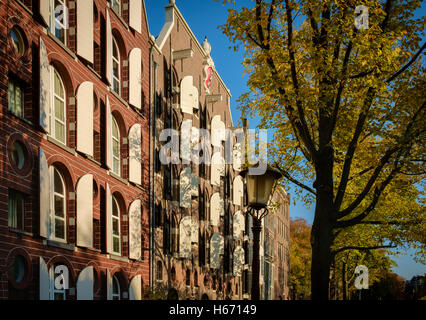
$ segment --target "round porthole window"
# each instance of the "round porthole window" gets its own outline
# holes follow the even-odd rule
[[[23,55],[25,52],[25,44],[24,39],[21,32],[17,27],[13,27],[10,32],[10,37],[12,41],[13,45],[19,56]]]
[[[15,141],[12,146],[11,151],[11,159],[13,163],[18,170],[22,170],[24,166],[25,162],[25,148],[21,142]]]
[[[30,172],[32,165],[32,159],[31,154],[29,150],[29,147],[20,135],[14,134],[8,141],[7,145],[9,162],[11,166],[15,171],[17,173],[22,176],[26,176]]]
[[[26,269],[26,262],[24,258],[20,255],[16,255],[14,259],[13,265],[12,267],[13,273],[13,277],[14,281],[18,284],[22,282],[24,280]]]

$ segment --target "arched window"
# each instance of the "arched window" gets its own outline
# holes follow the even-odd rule
[[[64,242],[66,241],[66,222],[67,218],[66,209],[66,189],[64,179],[58,169],[53,166],[50,167],[51,187],[52,192],[51,201],[52,214],[51,217],[51,237],[52,239]]]
[[[119,129],[118,124],[114,116],[112,118],[112,153],[111,151],[112,157],[112,172],[119,176],[120,176],[121,170],[121,166],[120,147],[121,149],[120,142],[120,133]]]
[[[120,286],[118,278],[114,274],[112,281],[112,300],[120,300]]]
[[[117,93],[119,95],[121,95],[121,63],[119,47],[115,38],[113,38],[112,63],[113,68],[112,69],[112,87],[113,91]]]
[[[68,17],[69,17],[68,10],[66,4],[66,0],[50,0],[50,32],[55,35],[56,38],[66,45],[67,45],[67,31],[69,22]]]
[[[112,252],[121,255],[121,234],[120,229],[121,231],[120,220],[120,209],[117,201],[115,197],[113,197],[112,206],[112,235],[113,245]]]
[[[50,131],[52,136],[57,140],[62,143],[66,145],[66,125],[67,121],[66,116],[66,93],[64,84],[62,79],[60,75],[56,69],[52,65],[52,70],[51,75],[52,83],[51,87],[53,90],[51,106],[50,119]]]

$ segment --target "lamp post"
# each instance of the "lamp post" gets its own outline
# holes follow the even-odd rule
[[[251,215],[253,219],[253,225],[252,229],[253,235],[253,249],[252,272],[252,281],[251,300],[260,300],[259,277],[260,266],[259,257],[259,251],[260,235],[262,228],[261,223],[262,219],[268,215],[268,203],[277,180],[281,178],[282,174],[277,170],[267,165],[266,172],[262,175],[258,175],[250,174],[249,168],[244,170],[239,174],[246,180],[247,196],[248,203],[246,213]]]

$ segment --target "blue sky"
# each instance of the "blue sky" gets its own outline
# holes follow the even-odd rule
[[[228,5],[224,7],[221,0],[217,2],[210,0],[176,0],[176,4],[195,35],[200,43],[202,43],[206,35],[212,47],[211,55],[215,63],[216,68],[218,72],[231,92],[232,96],[231,101],[231,108],[234,124],[237,125],[242,113],[237,108],[237,101],[240,95],[248,91],[246,84],[248,77],[243,75],[243,67],[241,66],[244,56],[242,51],[236,52],[228,48],[232,45],[227,38],[218,27],[226,22],[227,16],[227,8],[231,7],[238,8],[242,6],[252,6],[252,0],[237,0],[237,5]],[[164,6],[168,4],[169,0],[145,0],[151,34],[157,37],[162,29],[165,19],[165,15]],[[406,256],[403,256],[395,260],[398,264],[394,271],[405,278],[410,280],[413,275],[426,273],[426,266],[414,262],[412,256],[413,252],[408,252]],[[295,204],[292,200],[290,211],[291,218],[300,217],[305,219],[312,224],[314,213],[314,208],[308,209],[300,202]],[[259,123],[259,118],[254,118],[250,120],[250,127],[253,128]],[[421,16],[424,14],[424,8],[422,8]]]

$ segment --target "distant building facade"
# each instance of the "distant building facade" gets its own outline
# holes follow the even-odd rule
[[[244,282],[243,273],[245,265],[244,243],[245,221],[242,213],[244,187],[237,163],[225,164],[225,129],[233,129],[230,107],[231,94],[217,72],[210,54],[211,48],[207,40],[200,44],[174,2],[166,6],[166,22],[160,34],[156,39],[152,55],[152,89],[153,97],[152,156],[154,160],[152,167],[153,190],[152,235],[153,286],[166,290],[169,298],[189,299],[243,299],[243,289],[249,287]],[[171,138],[162,137],[165,128],[176,130],[179,142],[177,146],[178,156],[177,162],[164,164],[160,159],[165,156],[170,157],[170,151],[163,151]],[[203,150],[196,153],[209,161],[199,164],[190,156],[197,145]],[[210,139],[198,136],[201,130],[208,131]]]
[[[286,300],[290,299],[289,279],[290,267],[290,219],[289,215],[290,195],[286,193],[283,188],[277,188],[272,197],[270,213],[264,218],[262,233],[262,242],[263,252],[262,263],[263,293],[263,299],[268,300]]]

